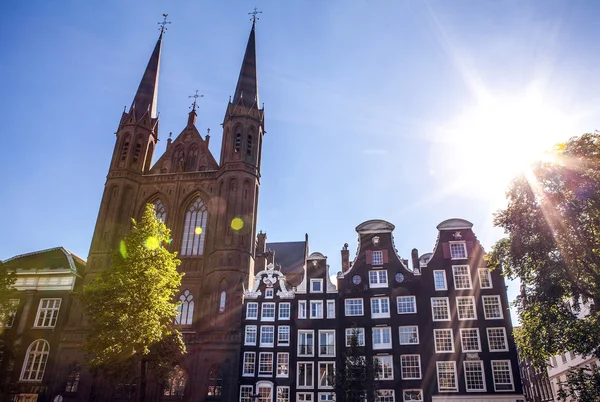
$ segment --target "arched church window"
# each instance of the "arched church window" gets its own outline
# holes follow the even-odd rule
[[[195,148],[192,148],[188,154],[186,165],[186,171],[193,171],[196,169],[196,165],[198,154],[198,149],[194,147]]]
[[[194,300],[193,296],[187,288],[179,297],[179,304],[177,308],[178,314],[175,319],[175,323],[178,325],[191,325],[193,320],[194,304]]]
[[[163,393],[164,396],[182,396],[184,393],[185,387],[187,380],[187,376],[184,370],[177,364],[170,373]]]
[[[222,313],[225,311],[226,303],[226,291],[224,290],[220,293],[219,312]]]
[[[127,156],[130,144],[130,139],[129,135],[127,136],[126,136],[122,144],[119,159],[119,167],[123,167],[125,163]]]
[[[223,377],[221,368],[219,364],[213,364],[210,369],[208,378],[207,401],[220,401],[222,394],[222,381]]]
[[[181,172],[183,169],[184,158],[184,154],[183,150],[179,147],[174,151],[172,161],[172,167],[171,172]]]
[[[247,137],[246,152],[247,155],[250,156],[252,155],[252,142],[253,138],[252,135],[248,135]]]
[[[141,152],[142,145],[141,141],[138,141],[135,146],[134,151],[134,153],[132,163],[136,164],[138,163]]]
[[[236,133],[235,138],[234,148],[234,152],[238,153],[240,151],[241,143],[241,137],[242,137],[241,133]]]
[[[20,380],[25,381],[42,381],[49,353],[49,346],[48,342],[42,339],[40,339],[31,343],[27,351],[22,370]]]
[[[159,199],[155,201],[154,206],[154,207],[156,214],[157,219],[160,219],[164,224],[166,220],[166,208],[163,203],[160,199]]]
[[[80,376],[81,367],[78,363],[74,363],[71,367],[70,373],[67,379],[67,382],[65,388],[65,392],[77,392]]]
[[[199,196],[190,206],[187,211],[185,217],[181,254],[185,256],[194,255],[202,255],[204,246],[206,228],[208,212],[206,205]]]

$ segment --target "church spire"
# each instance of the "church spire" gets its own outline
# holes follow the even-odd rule
[[[148,111],[151,118],[157,118],[156,112],[160,58],[164,29],[162,29],[159,37],[149,61],[131,106],[130,113],[133,113],[137,121]]]
[[[256,65],[255,36],[255,31],[256,15],[254,15],[252,27],[247,45],[238,80],[232,104],[236,104],[241,100],[246,106],[259,105],[258,94],[258,83]]]

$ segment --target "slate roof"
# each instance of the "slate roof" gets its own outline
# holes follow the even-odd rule
[[[40,270],[65,269],[69,269],[74,273],[83,274],[86,262],[79,257],[63,247],[56,247],[49,249],[41,250],[12,257],[3,262],[7,268],[23,270],[35,269]]]
[[[298,286],[302,280],[304,275],[304,266],[308,250],[308,246],[307,241],[298,241],[296,242],[275,242],[266,244],[266,248],[275,252],[274,256],[275,264],[281,265],[281,271],[286,277],[288,283],[292,286]]]

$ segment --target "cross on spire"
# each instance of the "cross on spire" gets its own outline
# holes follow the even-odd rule
[[[252,15],[251,21],[252,21],[254,25],[258,19],[259,20],[258,16],[256,15],[262,13],[262,11],[257,11],[257,7],[254,7],[254,8],[253,12],[248,13],[248,15]]]
[[[200,98],[204,97],[204,95],[199,95],[198,92],[200,90],[196,90],[194,95],[188,96],[188,98],[194,98],[194,101],[191,107],[193,111],[195,111],[197,107],[197,99]]]
[[[166,25],[172,23],[169,21],[167,21],[167,18],[168,14],[162,14],[164,19],[162,22],[158,22],[158,23],[161,27],[159,29],[161,32],[161,34],[165,32],[167,30]]]

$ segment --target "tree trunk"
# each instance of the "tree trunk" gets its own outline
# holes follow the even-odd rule
[[[141,362],[141,369],[140,382],[140,386],[138,394],[138,402],[144,402],[146,398],[147,373],[147,359],[142,357]]]

